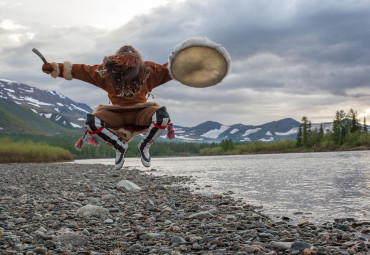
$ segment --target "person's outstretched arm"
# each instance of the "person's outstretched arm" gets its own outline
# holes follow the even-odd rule
[[[68,80],[77,79],[92,84],[101,88],[105,89],[105,81],[107,77],[102,69],[101,65],[93,65],[93,66],[81,64],[73,64],[73,66],[70,62],[58,63],[53,62],[51,63],[47,63],[42,66],[42,72],[49,74],[54,78],[60,77]]]

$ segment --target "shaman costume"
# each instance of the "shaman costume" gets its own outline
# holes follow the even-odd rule
[[[173,79],[179,81],[185,85],[200,88],[212,86],[220,82],[228,73],[230,65],[230,57],[225,48],[205,38],[190,38],[175,47],[169,57],[169,63],[162,65],[147,61],[143,61],[138,51],[130,46],[121,47],[113,56],[105,57],[102,64],[91,66],[80,64],[72,64],[68,62],[60,63],[48,63],[38,50],[32,49],[44,61],[43,71],[54,77],[63,77],[68,80],[75,78],[89,83],[101,88],[107,92],[109,98],[113,105],[103,105],[96,108],[93,113],[87,115],[86,124],[89,133],[98,135],[116,150],[116,169],[120,169],[124,162],[124,156],[128,148],[127,143],[132,140],[135,135],[146,132],[138,146],[141,156],[141,160],[144,166],[150,167],[150,158],[149,149],[154,140],[158,138],[166,127],[168,128],[167,137],[171,139],[174,134],[169,115],[165,107],[161,107],[155,103],[148,103],[145,96],[155,88]],[[92,145],[97,142],[89,136]],[[81,147],[78,141],[76,148]],[[81,141],[83,145],[84,136]]]
[[[45,63],[42,68],[45,73],[51,74],[52,78],[62,77],[68,80],[74,79],[78,79],[99,87],[107,92],[112,105],[101,105],[94,110],[92,114],[87,114],[86,125],[89,133],[97,135],[113,147],[116,151],[115,169],[120,169],[124,162],[124,156],[128,148],[127,144],[138,134],[146,132],[138,146],[141,156],[141,160],[144,166],[149,167],[151,161],[149,149],[153,141],[157,139],[169,124],[170,118],[165,107],[161,107],[157,104],[153,102],[147,102],[147,94],[157,87],[171,80],[166,64],[162,65],[147,61],[143,61],[139,53],[132,46],[124,46],[117,51],[113,56],[105,57],[102,64],[92,66],[81,64],[71,64],[70,62],[58,63]]]

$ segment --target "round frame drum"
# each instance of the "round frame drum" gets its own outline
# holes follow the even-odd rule
[[[206,38],[191,38],[176,46],[175,48],[169,56],[169,62],[168,69],[172,78],[180,82],[185,85],[199,88],[212,86],[220,82],[228,73],[230,66],[230,57],[226,49],[220,45],[213,42]]]

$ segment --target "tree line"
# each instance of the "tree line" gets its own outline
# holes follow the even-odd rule
[[[346,113],[344,110],[336,111],[334,119],[332,124],[332,128],[324,130],[324,129],[321,123],[319,128],[313,128],[310,120],[305,116],[303,116],[298,131],[296,142],[296,146],[299,148],[317,148],[336,149],[342,147],[342,148],[368,146],[370,145],[370,138],[366,122],[366,118],[363,119],[362,125],[359,120],[357,110],[351,109]]]
[[[283,153],[309,151],[326,151],[347,150],[370,149],[370,136],[366,122],[366,118],[363,119],[362,125],[359,120],[357,111],[350,109],[347,113],[343,110],[337,111],[334,118],[331,128],[325,130],[322,124],[318,127],[313,128],[310,120],[305,116],[302,117],[302,121],[298,129],[296,140],[284,140],[268,143],[260,141],[246,142],[234,142],[230,139],[225,139],[217,146],[210,148],[204,148],[200,151],[200,155],[229,155],[242,154],[265,153]]]

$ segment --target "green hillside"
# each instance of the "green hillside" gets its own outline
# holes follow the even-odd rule
[[[14,103],[14,102],[6,99],[0,98],[0,132],[13,133],[17,132],[18,133],[38,134],[49,135],[61,133],[65,133],[76,132],[75,130],[64,128],[45,118],[40,116],[32,111]]]

